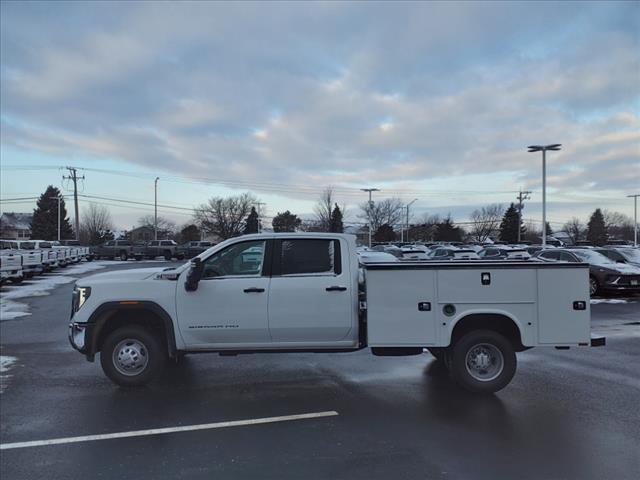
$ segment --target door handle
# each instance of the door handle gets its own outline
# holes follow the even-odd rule
[[[250,287],[252,288],[247,288],[243,290],[246,293],[261,293],[265,291],[265,289],[263,288]]]
[[[341,286],[331,286],[324,289],[327,291],[346,291],[347,289],[347,287]]]

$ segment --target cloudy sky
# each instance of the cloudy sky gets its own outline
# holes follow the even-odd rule
[[[214,196],[252,190],[266,205],[268,215],[287,209],[297,213],[309,213],[321,189],[331,184],[355,220],[357,205],[367,198],[360,188],[379,187],[378,198],[393,196],[412,201],[415,215],[451,211],[457,220],[465,220],[472,209],[493,202],[509,203],[521,187],[533,192],[524,217],[540,218],[541,157],[525,151],[529,144],[563,143],[563,150],[548,156],[548,218],[560,223],[575,215],[584,217],[597,206],[632,214],[632,201],[625,196],[640,191],[640,2],[352,3],[191,3],[5,2],[1,3],[1,198],[29,197],[41,193],[49,182],[66,189],[59,166],[72,165],[83,169],[82,194],[103,197],[81,200],[107,203],[119,227],[128,228],[151,208],[144,205],[118,206],[116,199],[153,203],[153,180],[158,175],[160,212],[182,224],[190,219],[188,208]],[[2,204],[2,211],[27,211],[34,206],[27,202]]]

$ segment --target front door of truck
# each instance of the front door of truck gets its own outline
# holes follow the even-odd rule
[[[189,348],[226,348],[251,345],[255,346],[268,345],[270,341],[267,313],[267,304],[270,279],[265,264],[268,240],[253,240],[233,244],[215,253],[203,260],[203,274],[196,291],[185,291],[184,284],[188,272],[181,274],[176,297],[176,303],[181,335]]]
[[[269,327],[273,343],[299,343],[307,346],[329,344],[349,339],[349,334],[355,326],[354,306],[357,293],[352,285],[348,262],[342,262],[340,243],[339,239],[297,238],[275,240],[271,282],[269,294]]]

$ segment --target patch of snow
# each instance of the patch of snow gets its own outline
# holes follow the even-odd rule
[[[619,304],[634,303],[623,299],[591,299],[590,302],[592,305],[597,304],[604,304],[602,303],[611,304]]]
[[[0,373],[4,373],[7,372],[16,361],[17,360],[15,357],[7,356],[0,356]]]
[[[22,303],[9,300],[2,297],[0,300],[0,321],[7,320],[12,320],[19,317],[31,315],[28,311],[28,306]]]
[[[3,393],[7,385],[7,381],[12,376],[8,375],[4,375],[12,366],[17,360],[17,358],[9,356],[0,356],[0,393]]]

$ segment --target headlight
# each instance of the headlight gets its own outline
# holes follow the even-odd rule
[[[75,311],[78,311],[83,305],[90,296],[91,292],[91,287],[77,287],[75,293]]]

